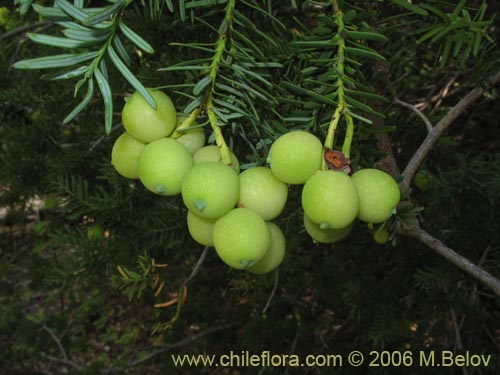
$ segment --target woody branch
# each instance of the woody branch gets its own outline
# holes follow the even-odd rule
[[[487,88],[496,85],[500,80],[500,70],[488,78],[483,85],[478,85],[472,90],[455,105],[448,112],[430,131],[407,165],[402,174],[404,178],[400,184],[400,188],[403,192],[408,189],[415,174],[421,164],[441,135],[467,108],[480,98]],[[400,228],[399,233],[417,239],[461,269],[487,286],[498,296],[500,296],[500,281],[482,268],[476,265],[472,262],[444,244],[417,225],[410,228]]]
[[[402,191],[406,191],[408,189],[415,174],[425,158],[444,131],[473,103],[480,98],[487,88],[496,85],[500,80],[500,70],[499,70],[488,78],[483,85],[478,85],[463,98],[453,107],[448,112],[439,122],[439,123],[430,130],[422,143],[409,162],[402,174],[404,178],[400,185]]]

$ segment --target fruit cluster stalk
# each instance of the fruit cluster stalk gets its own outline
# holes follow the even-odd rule
[[[231,154],[223,136],[219,125],[217,116],[213,108],[213,96],[215,84],[220,65],[222,64],[224,52],[225,52],[228,41],[228,35],[227,30],[232,28],[233,11],[235,6],[235,0],[229,0],[226,6],[224,19],[219,30],[219,38],[217,42],[217,46],[210,67],[209,77],[211,80],[208,90],[207,98],[205,104],[210,125],[214,134],[216,145],[220,148],[222,162],[227,165],[231,165],[232,163]]]
[[[338,35],[337,58],[337,63],[335,67],[337,79],[337,107],[330,121],[328,131],[325,139],[324,146],[330,149],[333,149],[335,134],[339,123],[342,116],[344,116],[347,124],[347,128],[342,151],[347,158],[349,158],[352,139],[354,131],[354,125],[352,116],[349,113],[346,105],[345,96],[344,74],[345,68],[345,28],[342,10],[339,8],[337,0],[332,0],[332,5],[335,19],[338,26],[337,37]],[[327,169],[326,163],[323,161],[322,167],[323,171]]]

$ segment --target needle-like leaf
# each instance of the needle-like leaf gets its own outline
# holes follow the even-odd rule
[[[111,45],[108,48],[108,54],[114,64],[126,80],[138,91],[139,91],[144,98],[153,109],[156,109],[157,107],[155,100],[147,90],[142,84],[127,67],[121,60],[118,56]]]
[[[108,82],[97,67],[94,71],[94,75],[96,79],[98,85],[104,102],[105,116],[105,128],[106,134],[110,134],[112,126],[113,107],[112,92],[110,86]]]

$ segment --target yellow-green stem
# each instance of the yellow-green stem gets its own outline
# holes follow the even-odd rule
[[[343,145],[342,152],[346,158],[350,159],[350,155],[351,145],[352,141],[354,132],[354,124],[353,119],[350,113],[345,111],[344,115],[347,123],[347,127]]]
[[[216,114],[213,110],[213,96],[216,78],[227,44],[227,36],[226,32],[222,32],[219,36],[215,53],[212,60],[210,68],[209,77],[211,78],[211,82],[208,88],[208,92],[205,104],[210,125],[214,134],[216,143],[220,150],[222,162],[227,165],[232,165],[231,153],[222,134],[221,128],[218,124],[218,119]],[[233,11],[235,4],[235,0],[229,0],[226,6],[225,19],[222,21],[227,23],[227,28],[231,30],[232,26]]]
[[[336,13],[340,12],[340,9],[338,5],[338,1],[336,0],[332,0],[331,3],[333,8],[334,14],[338,14]]]
[[[212,108],[212,96],[210,94],[206,105],[207,109],[207,113],[211,127],[212,128],[216,143],[220,150],[222,162],[227,165],[232,165],[231,153],[228,147],[222,134],[221,128],[218,124],[217,116],[216,115]]]
[[[343,36],[344,27],[343,14],[338,5],[337,0],[332,0],[332,5],[338,28],[337,34],[339,39],[337,50],[337,63],[336,67],[337,75],[337,106],[330,122],[326,138],[325,139],[324,146],[331,149],[333,148],[336,129],[343,114],[346,106],[344,87],[344,73],[345,65],[344,67],[345,57],[345,40]],[[326,164],[323,160],[322,169],[327,169]]]
[[[177,127],[175,131],[170,137],[175,139],[183,135],[183,131],[181,130],[188,128],[192,125],[199,115],[201,111],[201,109],[200,108],[196,108],[190,113],[188,117],[184,119],[182,123]]]
[[[330,121],[330,123],[326,138],[325,139],[324,146],[328,148],[332,149],[333,147],[334,138],[337,127],[340,120],[343,109],[343,106],[339,103]],[[322,170],[326,170],[327,168],[325,160],[323,158],[322,165]]]

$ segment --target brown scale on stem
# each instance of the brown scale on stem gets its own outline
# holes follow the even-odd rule
[[[334,170],[339,171],[341,170],[350,175],[351,173],[351,166],[350,168],[351,163],[350,159],[345,156],[341,151],[331,149],[327,147],[324,147],[324,159],[330,169]]]

